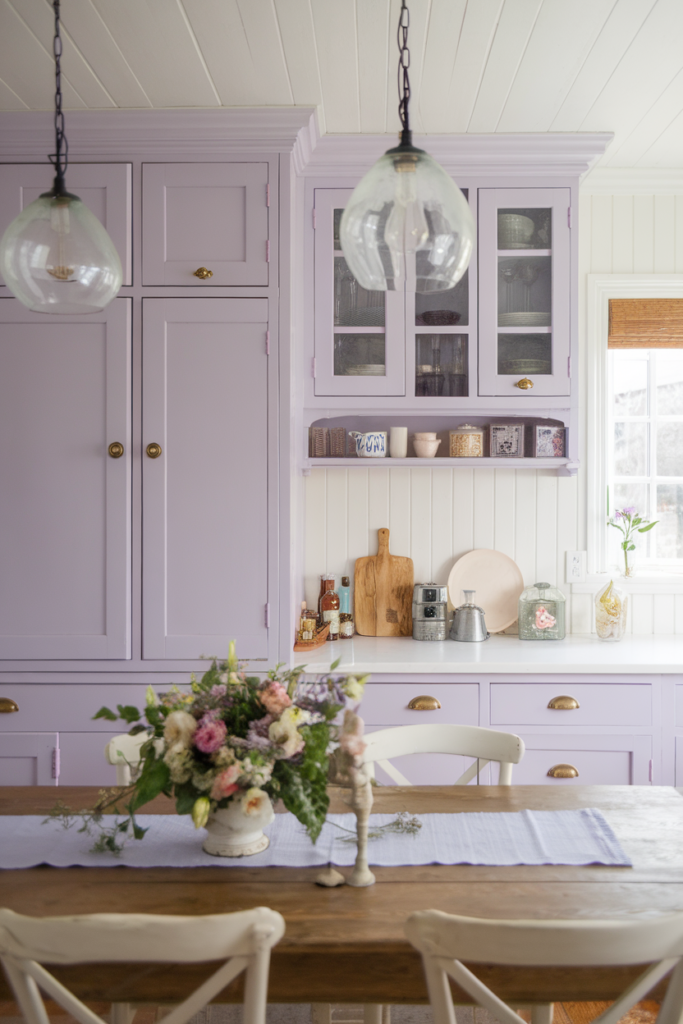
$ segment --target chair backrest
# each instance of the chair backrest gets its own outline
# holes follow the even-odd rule
[[[524,741],[516,735],[480,727],[448,724],[418,724],[385,729],[365,734],[364,739],[367,745],[364,754],[364,762],[368,764],[370,774],[374,777],[374,763],[378,764],[398,785],[411,785],[410,781],[389,761],[394,757],[417,753],[442,753],[463,755],[474,758],[474,763],[453,783],[465,785],[479,775],[480,770],[492,760],[500,764],[498,785],[510,785],[512,778],[512,765],[521,762],[525,749]]]
[[[132,782],[135,771],[141,762],[140,747],[150,738],[146,732],[142,732],[136,735],[122,734],[114,737],[105,745],[105,757],[109,764],[116,766],[116,786],[127,786]]]
[[[593,1024],[615,1024],[669,972],[674,971],[658,1020],[658,1024],[678,1024],[683,1010],[683,919],[682,913],[638,921],[560,920],[512,921],[474,919],[431,910],[413,913],[406,922],[405,932],[410,942],[422,955],[435,1024],[456,1024],[448,977],[452,978],[475,1002],[489,1011],[503,1024],[518,1024],[519,1016],[463,965],[461,961],[516,966],[591,966],[651,964]]]
[[[199,917],[181,917],[135,914],[100,914],[69,917],[35,918],[25,917],[7,909],[0,910],[0,959],[28,1024],[49,1024],[39,988],[54,999],[82,1024],[104,1024],[100,1018],[51,975],[40,963],[65,964],[96,962],[205,962],[226,959],[226,963],[164,1019],[170,1024],[184,1024],[207,1005],[223,988],[242,972],[246,971],[244,1011],[244,1024],[265,1024],[270,950],[284,934],[285,924],[281,914],[266,908],[257,908],[248,911]]]

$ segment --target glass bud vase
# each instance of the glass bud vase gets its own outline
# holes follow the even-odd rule
[[[607,641],[617,641],[623,638],[626,628],[628,598],[626,594],[611,581],[597,593],[595,600],[595,616],[596,632],[599,639]]]

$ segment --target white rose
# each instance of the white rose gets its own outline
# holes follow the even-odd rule
[[[185,711],[173,711],[167,717],[164,728],[164,738],[169,746],[176,746],[189,747],[197,727],[197,723],[194,717]]]

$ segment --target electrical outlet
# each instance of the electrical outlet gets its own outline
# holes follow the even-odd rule
[[[566,584],[585,582],[586,572],[586,551],[566,551]]]

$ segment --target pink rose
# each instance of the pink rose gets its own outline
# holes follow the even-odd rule
[[[208,754],[212,753],[219,749],[224,743],[227,733],[227,728],[225,724],[221,719],[217,721],[207,721],[198,728],[195,733],[193,739],[194,745],[202,752]]]
[[[241,765],[233,764],[223,771],[215,778],[211,792],[211,798],[217,801],[219,801],[233,794],[239,788],[236,781],[241,772]]]
[[[277,718],[287,707],[291,706],[292,702],[284,686],[280,683],[272,680],[265,688],[259,691],[259,699],[269,713]]]

